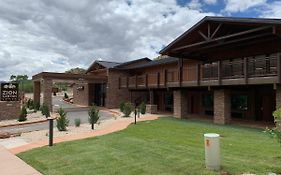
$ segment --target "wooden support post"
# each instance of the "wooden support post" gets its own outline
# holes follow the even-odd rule
[[[246,56],[244,59],[244,65],[243,69],[244,77],[245,84],[248,84],[248,59]]]
[[[145,74],[145,87],[148,88],[148,74]]]
[[[129,88],[129,77],[127,75],[126,80],[126,87]]]
[[[119,77],[118,82],[119,80],[118,85],[119,90],[121,87],[121,77]]]
[[[165,69],[164,72],[164,86],[167,87],[167,69]]]
[[[157,75],[157,86],[159,89],[160,85],[160,72],[158,72]]]
[[[221,63],[222,65],[221,60],[219,60],[218,63],[218,84],[221,85],[222,76],[221,73]]]
[[[180,88],[182,85],[182,81],[183,75],[182,77],[183,71],[183,58],[179,58],[178,61],[178,78]]]
[[[277,74],[278,80],[277,78],[277,83],[281,83],[281,55],[279,52],[277,55]]]
[[[201,63],[197,64],[197,85],[200,86],[201,72],[201,64],[199,64]]]
[[[135,79],[135,88],[139,87],[138,86],[137,79],[138,81],[138,76],[136,74]]]

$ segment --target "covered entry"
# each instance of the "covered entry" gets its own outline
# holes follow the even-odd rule
[[[70,82],[74,84],[73,89],[73,97],[74,103],[81,105],[86,106],[90,105],[92,102],[91,100],[95,94],[95,91],[93,91],[95,84],[106,84],[107,80],[106,76],[99,76],[84,74],[79,74],[61,73],[44,72],[37,74],[32,77],[34,87],[33,94],[34,101],[40,103],[40,96],[42,91],[43,99],[43,103],[44,103],[49,106],[50,110],[54,109],[53,108],[52,99],[52,91],[53,83],[56,82]]]

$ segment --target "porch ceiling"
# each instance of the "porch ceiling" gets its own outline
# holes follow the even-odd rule
[[[33,76],[32,75],[32,80],[35,81],[40,81],[46,79],[50,79],[54,81],[61,82],[75,82],[79,81],[94,82],[105,82],[107,81],[107,77],[106,76],[102,76],[83,74],[76,74],[64,73],[46,72],[42,72]]]

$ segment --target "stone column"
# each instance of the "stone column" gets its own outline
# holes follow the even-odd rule
[[[187,99],[187,95],[185,91],[183,90],[177,90],[173,91],[173,98],[174,103],[173,107],[174,117],[179,118],[187,118],[187,114],[188,108],[187,103],[188,105]]]
[[[219,89],[221,90],[214,90],[214,123],[219,124],[225,124],[230,123],[231,119],[231,104],[230,95],[229,91],[224,89]]]
[[[52,110],[52,80],[50,79],[44,79],[43,82],[43,103],[47,105],[48,105],[48,106],[51,112]]]
[[[40,91],[41,93],[40,81],[34,81],[33,84],[33,98],[34,102],[41,104],[40,103]]]

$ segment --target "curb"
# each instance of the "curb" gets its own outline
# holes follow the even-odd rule
[[[10,124],[4,125],[0,125],[0,128],[2,128],[14,126],[29,125],[29,124],[42,123],[47,121],[47,119],[42,120],[34,121],[30,122],[32,121],[23,123]]]

